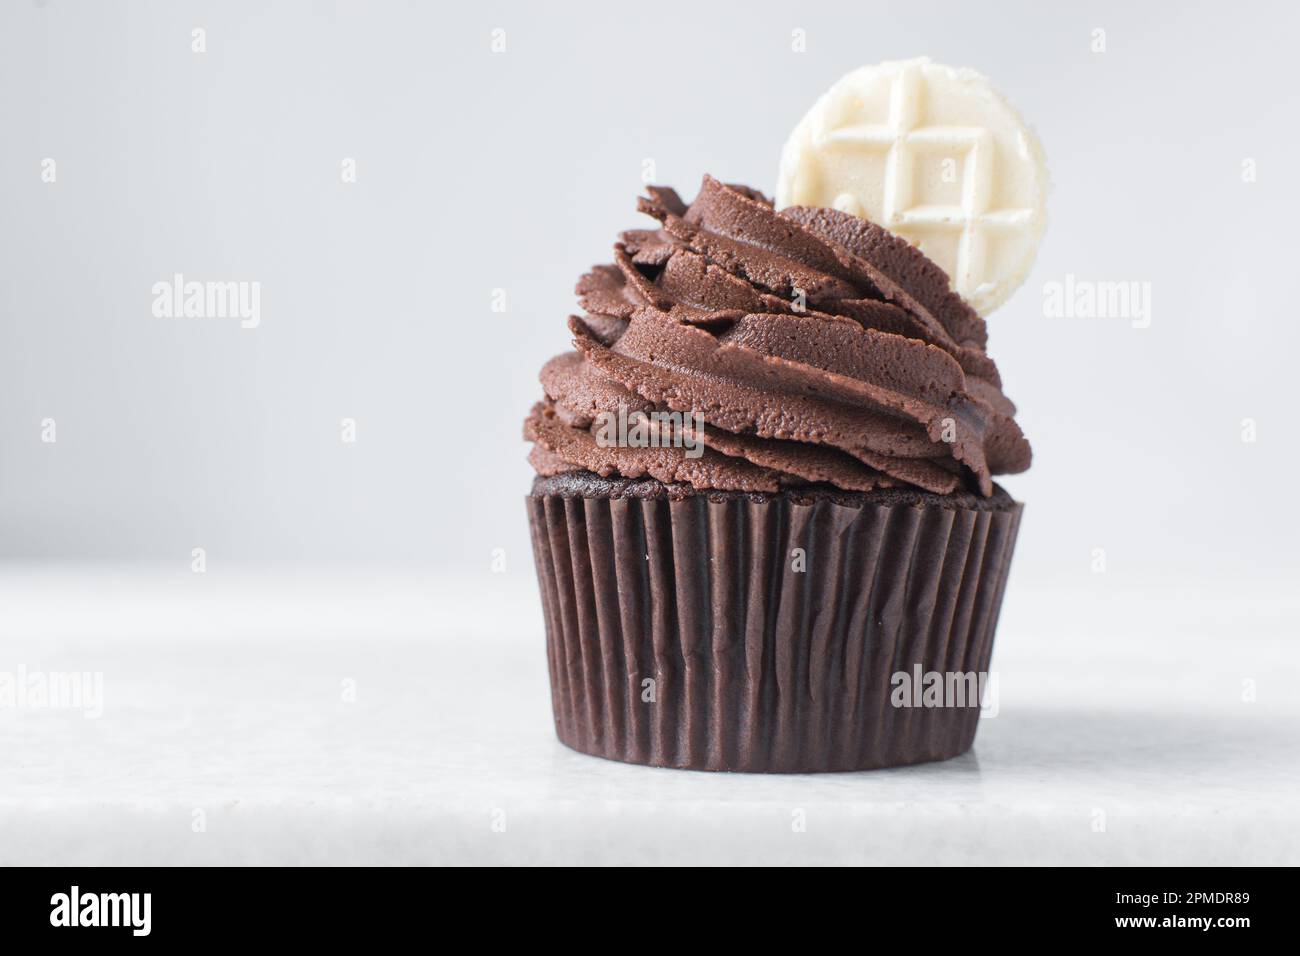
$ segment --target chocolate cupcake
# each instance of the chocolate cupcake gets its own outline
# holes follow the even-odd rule
[[[651,187],[639,206],[659,227],[622,233],[613,260],[582,277],[576,289],[585,315],[568,320],[575,350],[547,362],[540,375],[545,396],[524,423],[537,478],[527,502],[543,603],[556,732],[563,743],[584,753],[641,764],[707,770],[802,772],[864,769],[953,757],[971,747],[1021,509],[991,478],[1028,468],[1031,454],[986,348],[986,322],[950,287],[946,273],[908,242],[865,219],[832,209],[795,206],[778,211],[760,192],[707,178],[689,207],[672,189]]]

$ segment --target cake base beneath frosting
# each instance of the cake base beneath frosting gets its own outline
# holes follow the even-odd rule
[[[1019,506],[1001,486],[994,484],[993,496],[987,498],[964,491],[941,495],[910,488],[892,488],[861,492],[844,491],[830,486],[812,485],[793,487],[779,493],[698,490],[686,483],[664,483],[650,478],[628,479],[602,476],[579,470],[548,477],[538,475],[529,494],[533,497],[557,496],[569,498],[619,498],[683,500],[695,496],[710,501],[744,500],[758,503],[781,499],[800,504],[814,504],[822,500],[850,506],[879,505],[887,506],[902,505],[933,506],[951,509],[983,511],[1005,511]]]

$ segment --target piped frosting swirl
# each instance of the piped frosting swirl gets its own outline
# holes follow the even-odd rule
[[[986,350],[986,323],[950,288],[944,272],[907,242],[869,222],[831,209],[794,207],[777,212],[761,193],[706,177],[696,199],[688,207],[674,190],[651,186],[637,208],[657,220],[660,228],[624,232],[614,247],[614,263],[595,267],[577,283],[579,301],[586,314],[568,319],[575,350],[548,361],[540,374],[545,396],[525,421],[525,437],[535,444],[530,460],[541,475],[586,469],[598,475],[688,483],[698,489],[774,492],[793,485],[826,484],[852,492],[907,485],[942,494],[968,488],[992,495],[992,475],[1024,471],[1032,455]],[[598,424],[619,411],[696,413],[704,422],[702,455],[676,445],[634,447],[597,440]]]

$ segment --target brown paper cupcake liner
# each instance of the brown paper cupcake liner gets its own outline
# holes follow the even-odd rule
[[[672,490],[655,482],[586,482],[612,490],[598,497],[574,494],[561,478],[540,480],[527,500],[546,624],[548,658],[556,733],[564,744],[583,753],[640,764],[706,770],[801,772],[857,770],[949,758],[971,748],[980,715],[978,700],[959,706],[894,706],[896,673],[987,673],[995,628],[1022,508],[1002,492],[993,500],[894,491],[831,495],[655,494],[637,497],[629,488]]]

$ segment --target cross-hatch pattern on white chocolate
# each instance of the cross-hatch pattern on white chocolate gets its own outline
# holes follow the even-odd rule
[[[866,218],[914,242],[949,274],[954,289],[984,314],[1003,302],[1027,274],[1042,227],[1046,174],[1039,147],[1011,109],[990,90],[982,77],[917,60],[865,69],[845,77],[823,97],[795,131],[783,157],[777,205],[821,205]],[[954,157],[951,171],[955,194],[936,196],[916,170],[920,158],[938,155]],[[860,159],[884,165],[874,176],[863,166],[845,173],[845,163]],[[933,122],[936,112],[947,118],[969,116],[970,123]],[[882,109],[880,83],[888,84],[887,109]],[[939,236],[949,236],[954,242],[935,242]]]

